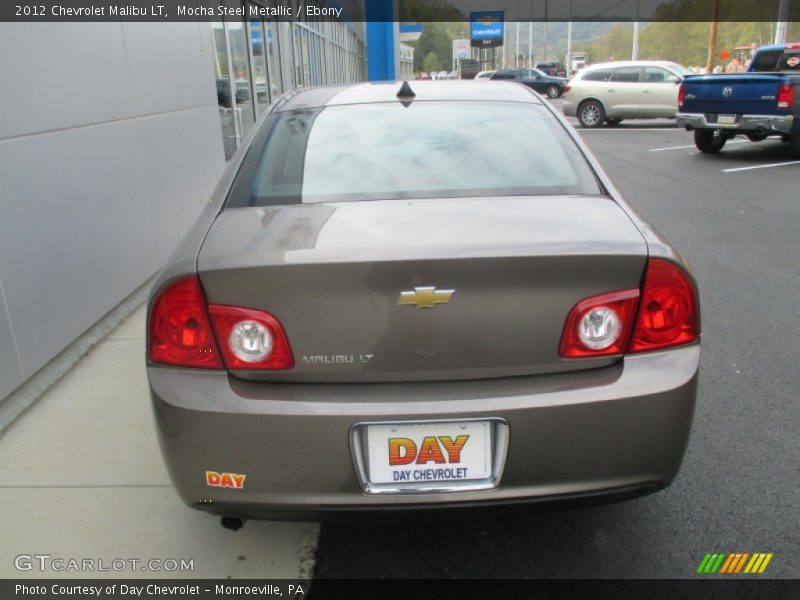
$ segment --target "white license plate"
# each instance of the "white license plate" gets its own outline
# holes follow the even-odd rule
[[[370,484],[393,484],[403,487],[429,487],[430,483],[445,482],[449,483],[488,480],[492,477],[493,421],[469,421],[457,422],[440,422],[385,424],[366,424],[367,479]]]
[[[736,125],[736,115],[725,115],[721,114],[718,115],[717,124],[722,125]]]

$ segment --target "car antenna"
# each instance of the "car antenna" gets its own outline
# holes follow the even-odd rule
[[[404,107],[407,107],[411,102],[411,101],[416,95],[409,85],[408,81],[403,81],[403,82],[396,96],[400,99]]]

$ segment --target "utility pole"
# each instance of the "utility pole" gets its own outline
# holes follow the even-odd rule
[[[633,32],[632,51],[631,60],[638,60],[639,42],[639,37],[640,27],[639,16],[640,0],[637,0],[636,5],[636,9],[634,25]]]
[[[533,42],[532,38],[533,34],[533,0],[530,0],[530,13],[529,20],[528,43],[528,68],[533,68]]]
[[[520,13],[519,6],[520,0],[516,0],[517,6],[516,17],[516,30],[515,53],[515,68],[519,68],[519,45],[520,23]]]
[[[712,17],[712,21],[710,27],[708,52],[706,68],[707,73],[712,73],[716,49],[719,9],[719,0],[713,0]]]
[[[504,13],[503,26],[503,39],[502,62],[502,68],[505,69],[507,68],[507,59],[508,37],[508,30],[507,23]]]
[[[780,0],[778,15],[778,21],[776,24],[776,30],[774,44],[785,44],[786,40],[786,32],[787,22],[790,4],[790,0]]]
[[[544,53],[543,60],[547,62],[547,54],[548,32],[548,0],[545,0],[544,19]]]

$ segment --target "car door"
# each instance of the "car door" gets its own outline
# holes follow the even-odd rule
[[[642,103],[640,109],[640,116],[647,118],[673,118],[677,111],[679,85],[681,78],[662,67],[654,66],[645,66],[644,71],[644,88],[642,96]]]
[[[606,115],[613,118],[637,118],[640,113],[639,108],[644,89],[641,80],[641,67],[637,66],[616,67],[608,81],[604,96],[605,102]]]
[[[547,81],[543,80],[541,73],[535,70],[529,69],[522,69],[518,71],[518,81],[540,93],[545,93],[547,85]]]

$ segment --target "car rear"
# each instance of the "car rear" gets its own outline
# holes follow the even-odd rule
[[[563,120],[525,87],[502,83],[414,82],[412,87],[386,84],[304,92],[273,109],[221,184],[211,208],[185,240],[154,288],[149,309],[148,374],[162,452],[176,488],[186,503],[216,514],[250,517],[305,515],[339,510],[447,506],[653,491],[669,484],[680,466],[692,421],[699,356],[699,310],[695,284],[677,254],[630,211]]]
[[[690,130],[696,130],[695,139],[704,132],[710,142],[713,130],[717,132],[713,137],[723,143],[738,134],[744,134],[754,140],[759,140],[771,135],[797,136],[800,132],[797,125],[800,112],[800,43],[764,47],[755,54],[750,69],[745,73],[693,76],[685,78],[679,92],[679,112],[676,118],[677,124]],[[796,150],[800,155],[800,144],[795,143]]]
[[[608,85],[608,81],[613,72],[613,67],[605,65],[594,65],[574,74],[564,87],[562,110],[566,116],[577,117],[578,109],[585,100],[595,100],[605,105]]]

